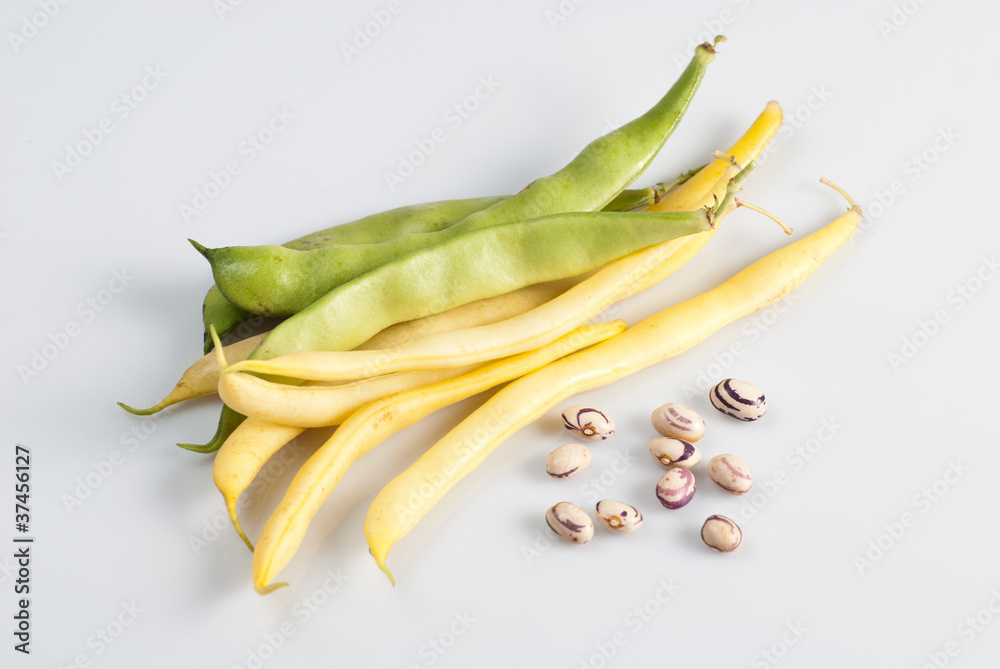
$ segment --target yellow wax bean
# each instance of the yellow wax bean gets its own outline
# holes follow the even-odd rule
[[[459,369],[425,370],[384,376],[336,386],[286,386],[243,374],[224,374],[219,384],[220,397],[236,410],[247,413],[248,417],[226,440],[216,455],[213,466],[213,478],[224,499],[234,526],[249,548],[254,549],[239,522],[235,503],[270,458],[287,443],[303,432],[306,427],[336,425],[367,403],[392,394],[444,380],[475,369],[477,365]],[[214,353],[222,370],[226,368],[225,348],[220,346],[214,328],[210,326],[210,335],[216,340]],[[282,422],[275,418],[292,417],[292,422]],[[248,414],[244,408],[254,409]]]
[[[268,381],[246,373],[223,373],[218,385],[219,397],[232,409],[247,416],[279,424],[307,427],[320,427],[338,425],[359,407],[376,399],[412,388],[416,388],[459,376],[480,367],[484,362],[465,366],[392,373],[330,386],[295,386]]]
[[[393,325],[381,331],[366,342],[358,346],[357,350],[390,348],[404,345],[418,338],[456,329],[497,322],[525,312],[555,297],[588,275],[533,285],[505,295],[481,300],[426,317]],[[215,352],[211,351],[202,357],[186,370],[171,392],[162,400],[148,409],[137,409],[120,402],[122,408],[136,415],[150,415],[181,401],[216,393],[220,375]],[[265,332],[224,347],[225,358],[232,364],[246,359],[250,353],[269,333]]]
[[[271,457],[284,446],[304,432],[305,428],[276,424],[248,416],[227,439],[217,452],[213,464],[213,479],[218,489],[222,494],[231,519],[235,528],[248,547],[253,551],[253,546],[244,532],[238,520],[236,505],[239,497],[250,485],[256,475]]]
[[[353,462],[389,437],[436,410],[527,373],[563,356],[623,332],[627,325],[618,319],[611,323],[584,326],[541,348],[496,362],[454,379],[390,396],[364,406],[348,418],[333,435],[302,467],[291,484],[284,498],[262,531],[253,559],[253,578],[256,590],[263,595],[285,584],[271,584],[272,579],[290,560],[301,543],[310,521]]]

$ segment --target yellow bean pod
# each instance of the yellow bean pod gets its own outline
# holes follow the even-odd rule
[[[335,385],[296,386],[272,382],[243,372],[223,373],[218,384],[219,397],[232,409],[247,416],[274,423],[304,427],[321,427],[338,425],[359,407],[376,399],[405,390],[435,383],[462,375],[480,367],[483,363],[462,366],[392,373]]]
[[[627,327],[622,320],[609,323],[584,326],[541,348],[496,362],[454,379],[390,396],[366,405],[348,418],[333,435],[302,467],[292,482],[284,498],[263,529],[253,557],[253,580],[257,591],[263,595],[285,584],[270,582],[290,560],[301,543],[310,521],[353,462],[389,437],[436,410],[527,373],[563,356],[621,333]]]
[[[762,258],[713,290],[654,315],[613,338],[547,366],[509,384],[458,425],[380,492],[369,509],[365,525],[370,551],[381,569],[393,580],[385,562],[389,551],[452,487],[479,464],[503,441],[573,394],[600,387],[683,352],[731,322],[783,298],[854,234],[861,214],[855,205],[845,215],[818,231]],[[420,496],[410,494],[419,488]]]
[[[497,322],[525,312],[553,298],[585,278],[587,274],[578,277],[532,285],[505,295],[476,301],[450,310],[422,318],[393,325],[379,332],[366,342],[358,346],[356,350],[383,349],[404,345],[419,338],[456,329]],[[216,393],[220,376],[216,354],[212,351],[200,358],[186,370],[171,392],[158,403],[147,409],[136,409],[119,401],[119,406],[135,415],[150,415],[181,401]],[[225,357],[231,364],[245,360],[268,333],[265,332],[224,347]]]
[[[291,441],[304,432],[305,428],[277,424],[248,416],[227,439],[217,452],[213,464],[213,479],[217,488],[222,494],[229,514],[235,529],[251,551],[254,547],[243,530],[238,520],[237,503],[240,496],[250,485],[257,474],[274,454]]]
[[[137,409],[118,401],[118,405],[134,415],[150,415],[184,400],[216,393],[220,374],[216,355],[214,351],[201,357],[186,370],[169,394],[158,403],[146,409]],[[246,359],[250,353],[264,338],[264,333],[224,347],[227,360],[238,361]]]

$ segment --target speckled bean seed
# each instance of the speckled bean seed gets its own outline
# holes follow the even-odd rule
[[[628,533],[637,529],[642,525],[643,519],[642,514],[634,507],[615,500],[606,499],[597,503],[595,517],[605,528],[617,533]]]
[[[767,407],[766,398],[760,389],[748,382],[730,378],[724,380],[711,389],[709,394],[712,405],[718,410],[723,413],[743,421],[753,421],[762,417],[766,411]]]
[[[589,441],[597,441],[607,439],[615,430],[614,422],[604,413],[596,409],[583,406],[573,406],[563,411],[562,416],[566,429],[579,438]]]
[[[707,518],[701,530],[701,536],[706,545],[720,552],[729,552],[734,550],[742,544],[742,532],[735,522],[728,518],[720,515],[713,515]]]
[[[584,445],[576,443],[568,443],[553,450],[546,458],[546,472],[551,476],[557,478],[566,478],[571,477],[579,473],[589,466],[592,460],[591,450]]]
[[[549,509],[545,516],[548,526],[558,535],[567,542],[581,544],[590,541],[594,533],[594,525],[592,519],[583,509],[569,502],[560,502]]]
[[[660,437],[652,440],[649,445],[649,449],[654,458],[665,466],[675,466],[690,469],[702,461],[702,454],[698,448],[689,442],[671,437]]]
[[[696,484],[694,475],[688,470],[680,468],[671,468],[660,479],[656,487],[656,495],[662,505],[669,509],[678,509],[690,502],[696,492]]]
[[[655,430],[664,436],[681,439],[691,442],[698,441],[704,435],[705,427],[704,421],[697,412],[686,406],[675,403],[668,403],[656,409],[652,415],[652,424]]]
[[[752,474],[746,463],[736,456],[731,454],[724,454],[713,457],[708,463],[707,468],[709,477],[724,490],[734,495],[741,495],[749,491],[752,485]]]

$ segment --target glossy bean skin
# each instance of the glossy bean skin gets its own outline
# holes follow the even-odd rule
[[[583,544],[589,542],[594,536],[594,524],[589,515],[581,508],[568,502],[561,502],[548,509],[545,515],[546,522],[552,531],[565,541],[572,544]]]
[[[727,517],[719,515],[712,515],[706,519],[701,530],[701,538],[708,547],[720,552],[730,552],[738,548],[742,543],[743,538],[742,531],[736,523]]]
[[[720,488],[733,495],[743,495],[751,489],[753,480],[752,474],[747,464],[737,456],[730,454],[723,454],[712,457],[707,466],[709,476]]]
[[[622,534],[631,533],[643,525],[643,515],[634,507],[616,500],[606,499],[597,503],[595,510],[595,516],[599,523],[614,533]]]

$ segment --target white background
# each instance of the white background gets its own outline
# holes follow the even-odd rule
[[[212,2],[154,3],[79,0],[44,16],[37,0],[4,4],[0,274],[5,300],[0,543],[2,666],[203,667],[601,667],[660,663],[688,667],[988,667],[1000,653],[1000,533],[996,520],[997,281],[992,281],[1000,239],[995,212],[998,60],[989,32],[1000,18],[995,2],[843,2],[535,3],[402,2],[389,24],[349,59],[342,50],[387,3],[247,2],[222,13]],[[738,137],[771,98],[783,104],[787,124],[742,195],[782,216],[802,236],[840,215],[845,203],[817,181],[826,175],[852,193],[869,214],[859,234],[796,292],[790,310],[732,324],[686,354],[574,401],[611,413],[619,428],[583,476],[558,482],[543,475],[544,454],[565,440],[556,410],[509,441],[449,495],[388,557],[399,584],[392,588],[367,553],[361,525],[375,492],[483,398],[439,413],[388,442],[356,466],[317,517],[299,554],[282,575],[292,585],[262,599],[251,588],[249,553],[228,526],[211,477],[211,458],[179,450],[176,441],[205,442],[215,429],[216,401],[194,401],[156,422],[126,415],[114,403],[152,404],[201,351],[200,304],[211,274],[186,237],[211,245],[280,243],[322,227],[406,203],[511,192],[562,166],[590,139],[646,110],[674,80],[694,45],[719,31],[729,36],[678,131],[639,183],[645,186],[697,165]],[[754,469],[757,509],[714,488],[700,469],[702,488],[688,508],[660,510],[651,490],[663,470],[646,453],[651,409],[669,400],[688,402],[708,420],[704,454],[737,453]],[[787,239],[769,221],[744,210],[685,269],[615,312],[632,322],[715,285]],[[564,499],[591,507],[603,479],[607,493],[647,512],[641,532],[620,538],[601,531],[583,547],[553,543],[542,518],[545,507]],[[14,653],[13,460],[18,441],[32,450],[31,654]],[[736,424],[684,390],[726,375],[751,380],[766,391],[771,409],[758,424]],[[730,515],[744,527],[745,545],[733,554],[712,553],[697,538],[702,520],[712,512]],[[274,467],[268,488],[242,512],[251,535],[259,531],[296,468]],[[438,126],[448,138],[394,191],[383,176]],[[231,159],[242,170],[203,211],[185,219],[180,210]],[[238,148],[268,123],[275,109],[295,117],[252,162]],[[53,168],[106,118],[113,127],[71,173]],[[499,84],[457,128],[443,114],[475,92],[482,76]],[[148,67],[166,74],[125,119],[115,101],[142,84]],[[37,374],[26,374],[33,356],[54,338],[66,344]],[[113,458],[118,463],[77,505],[69,499]],[[116,271],[129,277],[126,288],[93,312]],[[315,435],[296,442],[301,455],[318,443]],[[80,331],[67,342],[58,336],[72,322]]]

